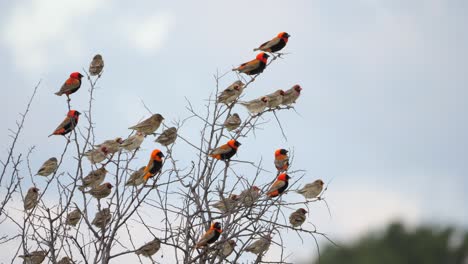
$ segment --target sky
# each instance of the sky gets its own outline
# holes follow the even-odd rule
[[[65,100],[54,95],[71,72],[86,69],[95,53],[103,54],[105,62],[105,72],[97,90],[95,107],[96,135],[99,141],[128,134],[127,128],[149,114],[140,102],[142,98],[152,111],[162,113],[168,123],[188,116],[185,97],[202,110],[206,98],[216,89],[213,74],[229,72],[231,68],[254,57],[252,49],[284,30],[292,36],[285,50],[289,54],[267,69],[248,92],[245,98],[254,98],[280,88],[287,89],[298,82],[304,89],[294,111],[279,113],[289,140],[283,139],[274,119],[242,146],[246,157],[271,163],[271,149],[283,147],[295,150],[295,167],[307,170],[305,181],[311,182],[318,178],[330,183],[326,195],[332,218],[323,203],[314,204],[308,218],[321,231],[338,241],[350,241],[371,230],[382,227],[398,218],[410,225],[427,223],[468,228],[466,207],[468,180],[468,106],[465,102],[467,96],[468,70],[468,2],[436,0],[395,1],[373,0],[347,1],[190,1],[183,2],[139,1],[137,6],[131,2],[103,0],[23,0],[0,2],[0,72],[5,100],[0,106],[0,158],[4,158],[10,141],[8,129],[14,127],[18,115],[24,108],[35,84],[42,80],[18,148],[24,151],[34,145],[32,167],[40,167],[42,156],[51,156],[62,148],[63,141],[47,137],[66,114]],[[313,239],[308,239],[304,250],[296,253],[293,260],[305,259],[316,253]],[[77,93],[72,102],[84,110],[88,98]],[[237,77],[230,72],[219,85],[227,86]],[[290,238],[291,247],[301,246],[299,241]],[[8,258],[1,252],[0,262]],[[79,92],[85,94],[86,85]],[[145,142],[148,150],[152,143]]]

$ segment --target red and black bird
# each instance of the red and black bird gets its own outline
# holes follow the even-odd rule
[[[165,156],[164,155],[159,149],[154,149],[151,154],[150,159],[147,166],[145,168],[143,177],[145,181],[157,174],[161,170],[163,165],[163,160],[161,159]]]
[[[79,116],[81,113],[75,110],[70,110],[67,115],[65,119],[62,122],[49,137],[53,135],[63,135],[63,136],[71,132],[76,126],[78,122],[79,118]]]
[[[233,139],[231,139],[225,144],[213,150],[210,154],[210,156],[216,159],[221,160],[228,160],[233,156],[236,154],[238,148],[241,144],[241,143]]]
[[[276,37],[264,43],[254,50],[255,51],[260,50],[265,52],[269,52],[273,53],[279,51],[285,47],[287,43],[290,36],[288,33],[284,32],[280,32]]]
[[[206,247],[208,245],[213,243],[218,240],[222,232],[221,225],[219,222],[216,222],[212,223],[209,229],[200,239],[197,243],[196,246],[196,248]]]
[[[276,197],[280,195],[287,189],[289,184],[288,181],[290,178],[290,176],[285,173],[281,173],[277,178],[277,179],[272,185],[268,191],[267,194],[270,198]]]
[[[68,100],[70,100],[69,95],[75,93],[81,86],[82,82],[81,80],[83,76],[81,73],[77,72],[72,72],[74,73],[71,73],[69,78],[64,83],[59,91],[55,93],[56,95],[60,96],[64,94],[67,96]]]
[[[258,74],[263,72],[266,67],[267,61],[269,55],[263,52],[262,52],[258,54],[257,55],[255,59],[248,62],[242,64],[238,67],[233,69],[233,71],[239,71],[240,73],[244,73],[249,75],[253,75]]]

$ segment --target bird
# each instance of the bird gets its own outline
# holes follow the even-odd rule
[[[145,182],[150,178],[154,176],[158,173],[159,173],[162,167],[163,163],[163,162],[162,158],[165,157],[163,153],[158,149],[154,149],[151,154],[150,159],[147,166],[145,167],[144,174],[143,178]]]
[[[71,258],[64,256],[66,257],[64,257],[60,260],[56,263],[58,264],[73,264],[74,262],[74,261],[70,259]]]
[[[283,171],[287,171],[289,167],[289,158],[287,154],[289,152],[285,149],[277,149],[274,154],[275,158],[274,162],[275,166],[278,171],[279,172]]]
[[[210,154],[210,156],[216,159],[221,160],[228,160],[233,156],[236,154],[238,148],[241,144],[241,143],[233,139],[231,139],[225,144],[219,147],[214,149]]]
[[[242,191],[239,197],[240,202],[246,207],[250,207],[253,206],[260,196],[260,190],[257,186],[253,186],[248,189],[243,191]]]
[[[92,222],[92,226],[93,225],[99,228],[104,229],[106,226],[110,221],[112,217],[109,208],[104,208],[96,213],[95,217]]]
[[[220,236],[222,232],[221,225],[219,222],[216,222],[212,223],[208,231],[206,231],[204,235],[200,238],[195,247],[198,249],[199,248],[208,246],[210,244],[214,243]]]
[[[117,138],[109,140],[105,140],[103,143],[93,146],[96,148],[103,148],[103,147],[107,150],[106,153],[109,154],[113,154],[119,151],[120,146],[123,141],[121,137],[117,137]]]
[[[175,127],[171,127],[163,131],[155,141],[156,142],[157,142],[164,146],[167,146],[175,142],[175,141],[177,137],[177,130]]]
[[[37,205],[39,196],[39,189],[35,187],[30,187],[32,188],[29,188],[27,193],[24,199],[24,208],[26,211],[32,209]]]
[[[105,167],[101,167],[101,168],[91,171],[87,176],[83,178],[82,183],[82,187],[81,185],[78,189],[82,191],[86,188],[89,187],[93,188],[99,185],[103,182],[108,171],[107,171]]]
[[[111,183],[107,182],[97,186],[96,186],[90,189],[89,191],[85,192],[90,194],[95,198],[99,200],[100,199],[105,198],[110,195],[113,186]]]
[[[258,255],[261,254],[262,254],[268,250],[270,246],[271,242],[272,239],[270,235],[265,236],[255,241],[244,249],[246,252],[250,252]]]
[[[281,104],[286,106],[290,106],[291,104],[296,103],[296,101],[299,97],[302,89],[301,86],[296,84],[291,88],[285,91],[283,96],[283,100]]]
[[[267,62],[269,55],[263,52],[257,54],[256,58],[248,62],[246,62],[242,64],[238,67],[233,69],[233,71],[237,71],[241,73],[244,73],[248,75],[253,75],[258,74],[263,72],[266,67]]]
[[[287,43],[290,36],[288,33],[284,32],[280,32],[276,37],[260,45],[259,47],[254,49],[254,51],[256,51],[260,50],[266,52],[271,52],[273,53],[279,51],[285,47]]]
[[[81,212],[77,207],[76,209],[70,212],[67,216],[65,222],[66,225],[76,226],[80,220],[81,218]]]
[[[231,255],[234,250],[235,246],[236,248],[236,244],[235,240],[231,239],[231,240],[226,241],[221,245],[221,249],[219,253],[219,256],[220,260],[227,258],[230,254]]]
[[[91,163],[92,164],[100,163],[100,162],[104,161],[109,153],[106,147],[104,146],[105,147],[100,147],[102,148],[88,150],[88,151],[84,153],[84,156],[88,158],[88,159]]]
[[[33,251],[33,252],[18,256],[18,257],[23,259],[25,264],[38,264],[42,263],[45,259],[48,253],[48,252],[44,250],[39,250],[41,251]]]
[[[137,186],[143,184],[144,182],[143,176],[145,175],[145,170],[146,166],[142,166],[139,170],[133,172],[130,177],[127,181],[125,185],[126,186]]]
[[[225,89],[218,95],[217,99],[217,103],[223,103],[227,105],[231,104],[233,102],[238,99],[238,98],[241,94],[243,90],[245,85],[242,81],[238,80],[237,80]]]
[[[312,183],[310,183],[306,184],[303,188],[296,192],[302,195],[307,199],[312,199],[317,197],[318,196],[319,196],[323,189],[324,183],[320,178]]]
[[[240,104],[246,107],[248,111],[252,114],[256,114],[260,113],[264,111],[268,104],[269,98],[265,96],[246,102],[240,102]]]
[[[82,82],[81,80],[83,76],[81,73],[77,72],[72,72],[74,73],[71,73],[69,78],[64,83],[59,91],[55,93],[58,97],[64,94],[67,96],[68,101],[70,101],[69,95],[75,93],[81,86]]]
[[[69,133],[74,129],[78,122],[79,118],[79,116],[81,113],[75,110],[70,110],[67,114],[66,118],[65,118],[59,126],[55,129],[53,133],[49,135],[49,137],[53,135],[61,135],[63,136]]]
[[[38,171],[36,175],[44,176],[48,176],[56,171],[58,167],[58,162],[57,158],[53,157],[43,163],[43,164]]]
[[[128,128],[136,131],[144,133],[146,135],[148,135],[152,134],[160,127],[161,123],[164,119],[163,115],[158,114],[154,114],[154,115],[131,127]]]
[[[240,197],[238,196],[240,195],[232,194],[227,198],[223,198],[219,201],[215,202],[212,206],[220,211],[220,212],[225,213],[235,208]]]
[[[91,76],[95,76],[100,74],[102,71],[104,66],[104,62],[101,54],[96,54],[90,64],[89,68],[89,72]]]
[[[138,255],[142,255],[146,257],[150,257],[159,251],[159,250],[161,246],[161,241],[157,238],[155,238],[155,239],[147,243],[136,250],[135,253]]]
[[[285,173],[283,173],[278,176],[276,181],[272,184],[267,193],[267,196],[271,198],[276,197],[282,194],[287,188],[289,184],[288,181],[290,178],[290,176]]]
[[[290,223],[293,227],[297,227],[302,225],[305,222],[306,218],[307,211],[305,209],[301,208],[299,209],[298,209],[290,215],[289,219]]]
[[[239,127],[242,121],[237,113],[235,113],[231,115],[225,120],[224,125],[228,131],[231,131]]]
[[[144,140],[145,135],[141,132],[137,132],[136,134],[129,137],[123,141],[120,145],[120,147],[128,151],[132,151],[139,148]]]
[[[272,109],[275,108],[276,108],[282,103],[284,94],[285,93],[283,90],[279,89],[280,90],[277,90],[273,93],[266,95],[264,95],[268,98],[267,107]]]

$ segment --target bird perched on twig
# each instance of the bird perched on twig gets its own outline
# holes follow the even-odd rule
[[[165,157],[163,153],[158,149],[154,149],[151,154],[150,159],[147,166],[145,167],[143,179],[146,181],[150,178],[154,176],[161,171],[163,163],[163,162],[162,158]]]
[[[237,113],[235,113],[231,115],[225,120],[224,125],[228,131],[231,131],[239,127],[242,121]]]
[[[136,125],[128,128],[136,131],[144,133],[145,135],[149,135],[152,134],[160,127],[161,123],[164,119],[165,118],[161,115],[159,114],[155,114],[141,122]]]
[[[275,166],[278,171],[279,172],[283,171],[287,171],[289,167],[289,158],[287,154],[289,152],[285,149],[277,149],[275,152],[275,158],[274,162]]]
[[[297,227],[302,225],[305,222],[306,218],[307,211],[305,209],[301,208],[299,209],[298,209],[290,215],[289,219],[290,223],[293,227]]]
[[[78,187],[81,191],[88,187],[95,187],[102,183],[104,180],[107,173],[107,171],[105,167],[101,167],[100,169],[94,170],[89,173],[86,177],[84,177],[82,181],[83,181],[82,186]]]
[[[263,52],[262,52],[258,54],[257,54],[256,58],[248,62],[246,62],[242,64],[238,67],[233,69],[233,71],[237,71],[241,73],[244,73],[249,75],[253,75],[258,74],[263,72],[266,67],[269,55]]]
[[[117,137],[117,138],[109,140],[106,140],[102,143],[94,146],[98,149],[105,148],[106,150],[106,154],[113,154],[119,151],[120,146],[123,141],[121,137]]]
[[[53,157],[43,163],[43,164],[38,171],[36,175],[44,176],[48,176],[56,171],[58,167],[58,162],[57,158]]]
[[[246,252],[250,252],[258,255],[261,254],[262,254],[268,250],[270,246],[272,239],[270,235],[268,235],[266,236],[261,238],[255,241],[244,249]]]
[[[225,144],[219,147],[214,149],[210,154],[210,156],[216,159],[221,160],[227,160],[231,159],[231,157],[235,155],[239,146],[241,145],[241,143],[233,139],[231,139]]]
[[[254,51],[261,50],[261,51],[270,52],[274,53],[275,52],[279,51],[285,47],[287,43],[290,36],[288,33],[284,32],[280,32],[276,37],[260,45],[259,47],[254,49]]]
[[[137,186],[142,184],[145,182],[144,178],[143,178],[145,174],[145,170],[146,166],[142,166],[139,170],[133,172],[127,181],[125,185],[126,186]]]
[[[138,132],[134,135],[129,137],[123,141],[120,145],[120,147],[128,151],[132,151],[139,148],[144,140],[145,135],[141,132]]]
[[[39,196],[39,189],[35,187],[30,187],[24,199],[24,208],[26,211],[32,209],[37,205]]]
[[[56,95],[60,96],[64,94],[67,96],[67,100],[70,101],[70,99],[69,95],[75,93],[81,86],[82,82],[81,80],[83,76],[81,73],[77,72],[72,72],[74,73],[71,73],[69,78],[64,83],[59,91],[55,93]]]
[[[76,226],[80,220],[81,218],[81,212],[77,207],[76,209],[72,211],[67,215],[65,223],[67,225]]]
[[[294,85],[293,87],[289,89],[284,92],[283,99],[281,104],[286,106],[290,106],[291,104],[296,103],[296,101],[299,97],[302,89],[300,85]]]
[[[242,81],[238,80],[237,80],[225,89],[218,95],[217,99],[217,103],[223,103],[227,105],[231,104],[233,102],[238,99],[238,98],[241,94],[243,90],[245,85]]]
[[[253,186],[248,189],[243,191],[242,191],[239,197],[240,202],[246,207],[250,207],[253,206],[260,196],[260,190],[257,186]]]
[[[79,116],[81,113],[75,110],[70,110],[67,114],[66,118],[65,118],[59,126],[55,129],[53,133],[49,135],[49,137],[53,135],[61,135],[63,136],[73,131],[78,122],[79,118]]]
[[[88,150],[88,151],[84,153],[84,156],[88,158],[88,159],[91,163],[92,164],[100,163],[100,162],[104,161],[109,153],[106,147],[104,146],[96,149],[94,149]]]
[[[282,194],[287,188],[289,184],[288,180],[290,179],[290,176],[285,173],[283,173],[278,176],[276,181],[272,184],[267,193],[267,196],[271,198],[276,197]]]
[[[324,183],[320,178],[312,183],[310,183],[306,184],[303,188],[296,192],[302,195],[307,199],[312,199],[317,197],[318,196],[319,196],[323,189]]]
[[[177,129],[174,127],[170,127],[162,132],[160,136],[154,141],[157,142],[164,146],[167,146],[173,143],[174,143],[177,138]]]
[[[235,246],[236,248],[236,244],[235,240],[231,240],[233,239],[226,241],[223,243],[222,243],[220,252],[219,253],[219,259],[222,260],[226,258],[230,255],[231,255],[234,250]]]
[[[209,229],[200,239],[197,243],[195,247],[198,249],[199,248],[208,246],[210,244],[214,243],[220,236],[222,232],[221,225],[219,222],[215,222],[213,223],[212,223]]]
[[[266,95],[264,95],[268,98],[267,107],[273,109],[273,108],[277,108],[282,102],[283,101],[283,97],[285,93],[283,90],[279,89],[280,90],[277,90],[273,93]]]
[[[215,202],[212,206],[220,211],[220,212],[225,213],[235,208],[240,197],[238,196],[240,195],[232,194],[227,198],[224,198],[219,201]]]
[[[39,250],[41,251],[34,251],[30,253],[23,255],[18,256],[18,257],[23,259],[25,264],[38,264],[42,263],[45,259],[48,253],[48,252],[44,250]]]
[[[102,71],[104,67],[104,62],[102,57],[100,54],[96,54],[90,64],[89,68],[89,72],[91,76],[95,76],[100,74]]]
[[[142,246],[134,252],[138,255],[142,255],[146,257],[150,257],[159,251],[159,250],[161,246],[161,241],[157,238],[155,238],[155,239],[149,242]]]
[[[90,189],[89,191],[85,192],[91,194],[94,198],[98,199],[98,200],[106,197],[109,196],[113,187],[111,183],[107,182],[97,186],[96,186]]]
[[[248,111],[252,114],[256,114],[260,113],[264,111],[268,104],[269,98],[265,96],[246,102],[240,102],[240,104],[246,107]]]
[[[109,208],[105,208],[96,213],[96,215],[92,222],[93,225],[97,227],[102,229],[106,227],[106,226],[110,221],[112,217]]]
[[[68,256],[64,257],[56,263],[59,264],[74,264],[74,261],[68,257],[66,257]]]

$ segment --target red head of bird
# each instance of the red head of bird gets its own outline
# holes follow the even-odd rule
[[[258,193],[260,190],[257,186],[252,186],[251,189]]]
[[[303,214],[305,214],[303,215],[307,214],[307,211],[303,208],[301,208],[297,211],[299,211]]]
[[[35,187],[32,187],[28,190],[36,193],[40,190],[39,189]]]
[[[221,225],[219,222],[215,222],[211,224],[210,229],[211,230],[215,230],[219,232],[220,233],[222,232]]]
[[[300,92],[302,89],[300,85],[294,85],[293,88],[296,92],[300,93]]]
[[[114,186],[110,183],[108,182],[105,184],[108,189],[112,189],[113,187]]]
[[[238,148],[241,144],[241,143],[233,139],[229,140],[227,144],[232,148],[234,149],[238,149]]]
[[[262,100],[265,104],[266,103],[269,101],[268,97],[265,96],[261,98],[261,102]]]
[[[269,55],[263,52],[262,52],[258,54],[257,53],[256,59],[261,61],[266,64],[267,62],[267,58],[268,60]]]
[[[283,96],[285,95],[285,92],[282,90],[280,90],[280,95]]]
[[[282,39],[286,42],[289,40],[287,39],[291,36],[287,33],[285,32],[280,32],[277,36],[277,37]]]
[[[277,179],[281,181],[286,181],[290,179],[290,176],[285,173],[283,173],[279,175]]]
[[[240,197],[238,196],[240,195],[232,194],[228,197],[232,200],[235,201],[239,200]]]
[[[71,110],[67,113],[67,117],[73,118],[77,118],[81,113],[75,110]]]
[[[285,155],[289,152],[285,149],[277,149],[275,152],[275,157],[282,155]]]
[[[80,73],[78,72],[74,72],[70,74],[70,78],[81,80],[81,78],[84,76]]]
[[[164,156],[164,155],[159,149],[155,149],[151,154],[151,159],[158,161],[161,161]]]

